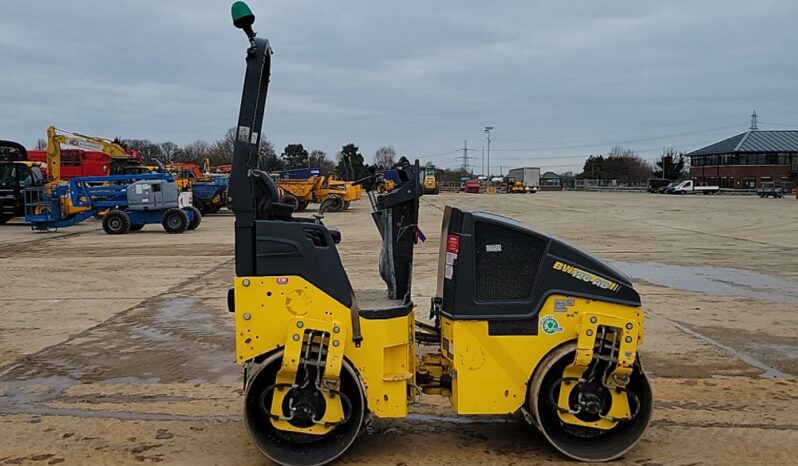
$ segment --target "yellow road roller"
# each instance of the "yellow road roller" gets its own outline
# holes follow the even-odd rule
[[[414,246],[423,235],[418,228],[419,200],[425,190],[419,181],[420,167],[404,160],[393,168],[400,177],[393,190],[380,189],[380,174],[358,181],[370,197],[375,224],[380,236],[378,269],[384,285],[376,290],[353,290],[336,248],[346,238],[324,225],[322,217],[295,217],[292,207],[280,203],[277,188],[268,174],[256,168],[271,65],[269,41],[255,36],[252,11],[240,1],[232,7],[234,24],[245,31],[249,43],[230,185],[235,215],[235,279],[227,303],[235,318],[236,361],[244,367],[244,422],[255,446],[272,461],[285,465],[322,465],[342,456],[372,419],[402,418],[408,414],[408,406],[420,396],[444,396],[456,415],[516,415],[538,428],[553,447],[574,460],[601,461],[616,459],[634,446],[650,423],[653,398],[637,352],[643,338],[644,315],[639,296],[626,276],[577,248],[502,216],[452,207],[445,208],[439,250],[436,296],[431,299],[428,319],[421,319],[411,295]]]

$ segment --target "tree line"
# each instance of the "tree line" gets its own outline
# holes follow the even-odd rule
[[[589,156],[585,161],[582,172],[575,174],[569,171],[561,174],[563,184],[573,184],[575,179],[616,179],[622,184],[644,184],[648,178],[664,178],[672,180],[687,178],[689,174],[689,166],[684,152],[678,151],[671,147],[663,149],[663,153],[653,165],[643,159],[631,149],[616,146],[611,149],[609,153]],[[436,167],[433,163],[427,163],[425,167],[435,169],[436,177],[439,181],[459,181],[464,178],[474,177],[473,173],[460,168],[449,169]]]
[[[259,167],[271,173],[300,168],[318,168],[322,175],[336,175],[339,179],[354,180],[368,176],[373,169],[388,169],[400,159],[392,145],[381,146],[373,155],[371,164],[367,163],[358,146],[353,143],[344,144],[333,158],[321,150],[307,150],[302,143],[288,143],[279,155],[270,141],[263,136],[259,149]],[[615,179],[624,184],[641,184],[651,177],[675,180],[689,177],[689,167],[684,153],[671,147],[663,149],[663,155],[652,165],[630,149],[615,145],[608,154],[592,155],[585,160],[582,172],[574,176],[579,179]],[[231,164],[235,143],[235,128],[230,128],[221,139],[213,141],[198,140],[182,146],[171,142],[153,142],[147,139],[129,139],[117,138],[113,141],[128,149],[138,151],[144,158],[146,164],[155,164],[156,159],[162,162],[191,162],[202,166],[206,159],[214,166]],[[473,174],[460,168],[439,168],[428,162],[426,167],[435,169],[437,179],[441,181],[458,181]],[[38,140],[37,147],[46,147],[46,141]]]
[[[684,152],[678,151],[671,147],[664,149],[662,155],[653,166],[642,158],[632,150],[617,146],[605,155],[591,155],[585,160],[582,172],[575,176],[580,179],[616,179],[622,184],[636,184],[645,183],[648,178],[663,178],[674,180],[685,178],[689,175],[689,168]]]
[[[394,165],[399,158],[394,148],[390,145],[380,147],[372,157],[373,163],[367,163],[358,146],[353,143],[344,144],[334,158],[321,150],[309,150],[300,143],[287,144],[279,155],[270,141],[264,137],[260,140],[258,167],[270,173],[303,168],[318,168],[322,175],[335,175],[342,180],[355,180],[368,176],[372,169],[387,169]],[[186,162],[195,163],[201,166],[207,159],[212,166],[227,165],[232,164],[236,133],[234,127],[225,133],[223,138],[213,141],[200,140],[181,146],[171,142],[155,142],[145,139],[129,139],[117,138],[113,141],[130,150],[136,150],[143,156],[146,164],[155,164],[156,159],[164,163],[177,162]]]

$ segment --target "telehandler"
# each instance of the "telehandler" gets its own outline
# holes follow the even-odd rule
[[[277,187],[267,173],[257,169],[258,150],[271,66],[271,47],[252,30],[254,15],[242,1],[232,5],[234,25],[244,30],[249,40],[230,186],[235,214],[235,278],[227,303],[235,318],[236,361],[244,367],[244,423],[256,447],[271,460],[284,465],[322,465],[334,460],[345,452],[372,418],[401,418],[408,414],[408,405],[424,393],[448,397],[454,413],[466,415],[502,415],[518,413],[564,455],[582,461],[604,461],[620,457],[642,437],[652,415],[652,395],[637,352],[643,337],[643,312],[639,296],[626,276],[599,260],[567,244],[505,217],[446,206],[442,225],[436,296],[431,300],[430,324],[418,322],[411,294],[413,252],[418,236],[419,197],[423,195],[419,166],[403,162],[395,167],[399,181],[393,190],[379,194],[374,181],[380,174],[360,181],[375,206],[373,217],[381,236],[379,270],[386,289],[353,291],[335,245],[347,239],[323,224],[321,216],[295,218],[291,206],[279,203]],[[424,353],[416,354],[415,345],[426,345]]]

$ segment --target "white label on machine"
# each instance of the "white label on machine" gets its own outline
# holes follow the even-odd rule
[[[187,207],[192,205],[193,201],[192,192],[188,191],[178,193],[178,208],[182,208]]]
[[[500,244],[489,244],[487,245],[486,246],[486,252],[501,252],[502,250],[502,245]]]
[[[238,139],[241,141],[247,142],[249,141],[250,131],[250,127],[246,126],[240,126],[238,130]]]
[[[143,203],[148,203],[149,201],[149,199],[147,198],[142,198],[141,201]]]
[[[143,186],[142,184],[136,184],[135,187],[136,194],[142,194],[142,190]]]
[[[448,265],[453,265],[455,260],[457,259],[457,253],[450,252],[446,252],[445,260],[445,264]]]
[[[451,265],[445,265],[444,274],[445,278],[448,279],[452,279],[453,275],[453,266]]]
[[[255,144],[257,142],[259,133],[257,132],[252,132],[251,139],[250,137],[250,142],[251,144]]]

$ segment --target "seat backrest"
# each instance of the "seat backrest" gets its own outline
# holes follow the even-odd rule
[[[255,215],[257,219],[264,220],[291,220],[291,215],[293,211],[293,207],[277,202],[279,199],[279,194],[276,185],[270,176],[265,171],[256,169],[250,169],[250,176],[253,196],[256,201],[255,210]]]

